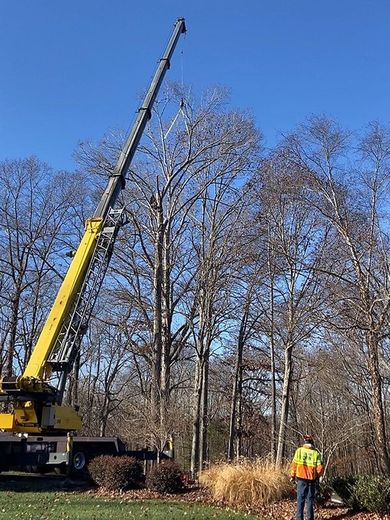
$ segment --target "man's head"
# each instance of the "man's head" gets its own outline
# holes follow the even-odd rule
[[[304,436],[304,440],[305,444],[310,444],[314,445],[314,443],[313,436],[308,434],[307,434],[305,435]]]

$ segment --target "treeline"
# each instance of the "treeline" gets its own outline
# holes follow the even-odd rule
[[[325,117],[314,117],[283,138],[271,151],[262,148],[262,137],[250,115],[231,109],[222,90],[214,89],[197,100],[173,86],[158,103],[129,175],[120,203],[125,206],[128,221],[119,234],[110,268],[69,382],[66,401],[80,405],[85,434],[119,435],[133,447],[165,448],[173,438],[177,458],[195,473],[215,459],[270,455],[277,462],[290,457],[303,433],[312,432],[327,462],[327,471],[334,474],[390,471],[388,446],[389,358],[390,265],[389,252],[389,185],[390,129],[373,122],[364,132],[351,133]],[[78,245],[86,218],[91,216],[125,137],[118,132],[108,133],[100,143],[82,143],[76,153],[80,172],[55,172],[36,158],[4,161],[0,165],[0,299],[0,351],[1,375],[19,374],[24,368],[70,259],[67,254]]]

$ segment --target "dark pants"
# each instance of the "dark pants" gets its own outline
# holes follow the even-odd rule
[[[297,478],[297,520],[304,520],[304,513],[305,501],[307,506],[306,510],[307,516],[307,520],[314,520],[314,501],[316,486],[316,481]]]

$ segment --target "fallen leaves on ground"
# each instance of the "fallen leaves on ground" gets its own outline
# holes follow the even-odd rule
[[[322,507],[316,507],[315,512],[315,520],[382,520],[389,517],[379,515],[375,513],[353,512],[348,508],[333,504],[329,504]],[[258,509],[256,512],[269,517],[274,520],[295,520],[296,516],[296,505],[295,501],[283,501],[264,507]]]
[[[160,500],[176,502],[190,502],[201,503],[225,508],[228,506],[222,502],[214,500],[208,490],[204,488],[193,488],[177,494],[163,494],[146,489],[132,490],[124,492],[109,492],[101,489],[87,492],[100,497],[105,496],[110,498],[119,497],[125,501],[142,500]],[[375,513],[353,512],[347,508],[332,504],[321,507],[316,507],[315,516],[316,520],[390,520],[390,515],[380,515]],[[287,500],[265,506],[261,506],[249,509],[248,512],[275,520],[296,520],[296,505],[295,501]]]

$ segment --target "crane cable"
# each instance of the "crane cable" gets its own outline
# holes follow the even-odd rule
[[[183,110],[183,109],[185,105],[184,99],[182,96],[180,103],[178,111],[172,121],[170,126],[164,135],[164,139],[166,139],[175,125],[179,115],[182,115],[185,120],[185,114]]]
[[[185,103],[185,99],[183,95],[184,89],[184,52],[182,47],[181,54],[181,87],[182,95],[180,103],[179,108],[168,129],[164,135],[164,139],[166,139],[175,125],[179,115],[182,115],[188,133],[188,129],[186,119],[186,115],[184,111]],[[186,40],[186,34],[184,34],[184,40]]]

